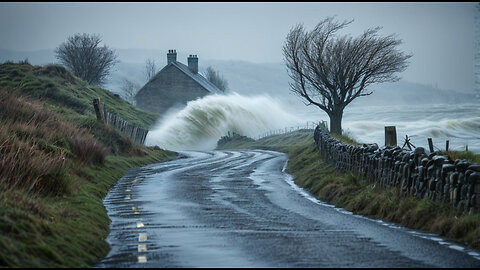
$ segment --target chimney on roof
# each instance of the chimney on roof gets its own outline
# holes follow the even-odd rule
[[[193,72],[191,73],[197,74],[198,72],[198,60],[197,55],[190,55],[187,59],[189,69]]]
[[[176,50],[172,49],[174,50],[169,50],[167,56],[167,65],[171,63],[176,61],[177,55]]]

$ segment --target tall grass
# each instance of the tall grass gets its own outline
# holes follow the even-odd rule
[[[87,267],[93,265],[108,252],[109,246],[104,240],[108,232],[109,219],[101,202],[109,188],[128,168],[142,166],[174,155],[169,152],[151,149],[134,144],[116,130],[97,122],[91,103],[92,98],[101,97],[110,109],[128,121],[146,128],[154,123],[156,116],[139,110],[104,90],[91,87],[59,66],[51,65],[43,67],[8,62],[0,65],[0,267]]]
[[[90,164],[103,163],[107,150],[91,135],[86,131],[66,122],[58,115],[44,109],[40,103],[25,98],[11,91],[0,91],[0,123],[1,127],[0,132],[0,189],[4,192],[14,189],[21,189],[27,192],[48,195],[60,195],[70,192],[70,182],[68,172],[73,160],[77,160],[84,164]]]
[[[147,129],[154,124],[158,115],[153,114],[140,110],[109,91],[91,86],[66,70],[61,66],[52,64],[44,66],[34,66],[27,64],[18,64],[10,62],[0,64],[0,88],[16,89],[23,94],[36,99],[41,99],[46,103],[52,105],[51,109],[60,110],[63,116],[70,119],[76,118],[80,115],[85,116],[95,116],[95,112],[92,105],[92,99],[100,97],[105,103],[109,111],[117,115],[132,124]],[[66,108],[70,110],[63,110]]]
[[[451,159],[449,160],[463,159],[468,161],[474,163],[480,164],[480,154],[474,154],[473,152],[469,151],[445,151],[442,153],[446,155]]]
[[[79,160],[88,164],[104,164],[105,157],[109,151],[104,146],[100,145],[100,143],[89,134],[78,134],[68,138],[69,145],[70,143],[70,148]]]
[[[69,192],[69,184],[66,169],[68,166],[68,162],[65,158],[65,153],[45,153],[37,149],[35,142],[30,139],[24,140],[10,139],[6,128],[0,131],[0,185],[3,192],[13,189],[23,189],[29,192],[58,195]]]

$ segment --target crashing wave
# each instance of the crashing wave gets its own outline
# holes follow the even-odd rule
[[[187,103],[186,107],[178,111],[170,113],[161,120],[154,129],[149,132],[146,139],[146,145],[157,145],[163,148],[173,150],[209,150],[214,149],[218,140],[229,132],[234,132],[238,134],[250,137],[255,137],[269,130],[283,128],[288,126],[297,125],[304,122],[299,118],[283,109],[281,105],[270,97],[265,95],[250,97],[242,96],[236,93],[226,95],[210,95]]]

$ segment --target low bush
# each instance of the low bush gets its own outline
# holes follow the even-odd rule
[[[71,150],[80,161],[86,164],[104,164],[105,157],[108,153],[108,149],[103,146],[94,138],[89,134],[83,134],[79,135],[75,135],[67,139],[69,143]]]

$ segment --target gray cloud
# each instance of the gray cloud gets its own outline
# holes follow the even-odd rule
[[[396,33],[405,43],[401,46],[406,52],[414,54],[409,68],[402,74],[404,79],[422,83],[432,84],[447,89],[469,92],[473,91],[473,77],[474,3],[255,3],[251,3],[0,3],[0,48],[19,51],[26,50],[53,49],[70,35],[80,32],[101,34],[105,43],[114,48],[144,48],[165,50],[173,48],[180,52],[196,54],[205,59],[232,59],[256,62],[282,62],[283,58],[281,49],[286,35],[291,27],[298,23],[302,23],[310,29],[326,16],[336,16],[339,20],[356,19],[345,31],[357,36],[369,27],[382,26],[382,35]]]

